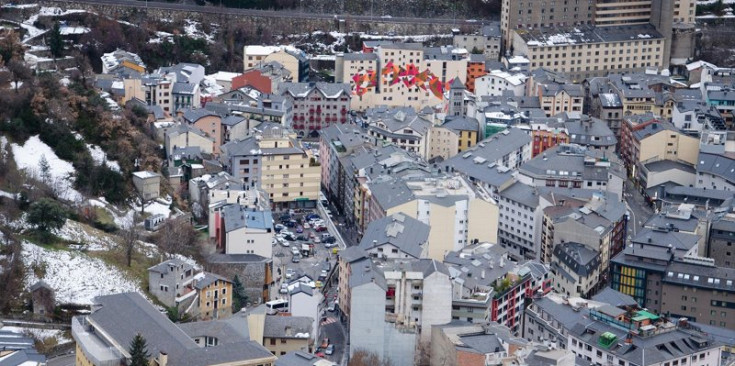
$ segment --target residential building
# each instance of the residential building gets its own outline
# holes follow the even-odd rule
[[[636,25],[597,27],[585,25],[557,27],[544,27],[514,31],[512,45],[515,55],[523,55],[531,60],[531,68],[545,67],[555,71],[568,74],[571,80],[579,82],[587,78],[606,75],[610,69],[616,72],[638,72],[645,71],[647,67],[660,67],[668,64],[668,56],[664,51],[668,41],[653,25],[647,24]],[[635,58],[626,55],[635,50],[637,54]],[[610,52],[609,57],[605,57],[604,51]]]
[[[551,291],[547,296],[534,296],[523,312],[523,326],[521,336],[527,340],[546,344],[561,349],[567,349],[567,345],[570,328],[580,316],[579,307],[572,307],[569,300],[565,303],[563,296]]]
[[[697,179],[695,183],[695,187],[700,188],[716,190],[735,191],[735,148],[732,152],[716,153],[708,153],[700,150],[699,161],[696,167]]]
[[[471,93],[475,93],[475,81],[480,77],[487,73],[486,68],[486,60],[483,55],[477,54],[469,54],[467,61],[467,69],[466,73],[467,77],[465,83],[465,90]]]
[[[430,246],[429,239],[430,227],[416,219],[397,213],[371,222],[365,232],[359,245],[370,257],[382,259],[396,259],[409,258],[418,259],[428,257],[428,251]]]
[[[215,333],[194,335],[201,339],[210,339],[204,344],[196,343],[194,339],[175,324],[137,293],[124,293],[97,297],[89,315],[77,316],[72,319],[72,336],[76,343],[76,365],[115,365],[129,361],[129,344],[138,333],[146,339],[150,362],[160,365],[177,365],[181,364],[198,365],[226,364],[248,366],[265,365],[272,366],[276,359],[267,349],[243,336],[234,328],[229,328],[228,337],[216,337]]]
[[[133,173],[133,183],[138,194],[142,201],[147,201],[160,197],[160,189],[161,175],[157,173],[148,171],[139,171]]]
[[[728,83],[724,83],[712,82],[712,77],[703,75],[703,79],[701,85],[706,102],[710,105],[715,107],[719,112],[724,121],[726,127],[731,130],[735,122],[735,91],[733,91],[732,81],[729,86]]]
[[[452,46],[442,46],[440,47],[428,47],[424,48],[423,53],[424,58],[422,63],[425,68],[436,76],[438,81],[445,85],[454,83],[455,81],[464,88],[464,85],[467,78],[466,74],[469,54],[468,50],[463,48],[456,48]]]
[[[573,83],[562,71],[544,68],[540,64],[538,70],[532,62],[533,71],[528,79],[526,95],[531,96],[538,97],[540,106],[548,117],[562,113],[582,113],[584,106],[584,91],[581,85]]]
[[[512,183],[498,192],[499,219],[498,224],[498,243],[509,250],[511,257],[518,259],[536,259],[540,257],[540,247],[539,247],[543,214],[543,209],[550,204],[539,199],[539,193],[537,188],[513,180]]]
[[[559,243],[554,247],[551,266],[554,277],[554,284],[556,292],[572,296],[588,298],[597,290],[600,273],[600,268],[601,260],[599,250],[592,249],[583,244],[572,242]]]
[[[479,96],[483,96],[487,95],[494,96],[503,96],[509,91],[516,96],[520,96],[524,95],[526,85],[527,75],[523,73],[513,73],[495,69],[497,70],[492,70],[482,76],[478,77],[474,80],[474,93]]]
[[[209,228],[210,237],[214,239],[217,249],[226,254],[254,254],[266,258],[272,258],[272,243],[275,234],[273,228],[273,218],[270,210],[262,211],[251,210],[237,203],[228,203],[216,206],[213,211],[213,220],[214,226]]]
[[[101,58],[102,64],[102,74],[117,74],[121,72],[126,73],[134,73],[139,76],[145,73],[146,66],[138,54],[118,49],[109,53],[104,53]]]
[[[174,148],[198,147],[202,153],[213,155],[216,151],[219,151],[219,146],[216,145],[216,140],[207,133],[192,125],[186,124],[175,124],[167,129],[165,135],[165,147],[167,156],[172,156]]]
[[[618,93],[614,92],[608,86],[609,79],[605,78],[592,78],[584,81],[588,99],[585,104],[590,107],[587,112],[590,116],[597,118],[605,122],[614,133],[616,137],[620,136],[621,125],[623,114],[623,105]]]
[[[502,50],[509,51],[513,40],[513,34],[516,29],[535,28],[547,26],[558,26],[570,24],[578,25],[581,24],[593,24],[594,20],[594,8],[593,4],[577,4],[565,6],[560,6],[549,4],[548,8],[545,4],[540,5],[535,3],[517,2],[510,0],[503,0],[501,6],[501,24],[500,28],[502,33],[503,40]]]
[[[541,155],[529,160],[519,167],[517,178],[519,182],[535,187],[567,187],[606,191],[622,197],[625,174],[621,165],[617,160],[614,154],[605,151],[591,150],[576,144],[561,144],[544,151]]]
[[[281,128],[276,128],[240,141],[232,141],[222,146],[222,153],[220,159],[225,168],[234,178],[242,180],[244,187],[252,187],[264,190],[269,194],[269,198],[274,207],[315,207],[320,189],[320,168],[319,164],[312,155],[311,150],[302,148],[300,142],[290,136],[288,131]]]
[[[476,324],[459,321],[454,321],[445,325],[437,325],[432,327],[432,346],[429,364],[433,366],[448,365],[478,366],[493,365],[500,365],[510,361],[528,342],[512,337],[509,329],[496,323]]]
[[[377,53],[367,52],[361,53],[340,53],[336,55],[335,68],[335,82],[340,83],[349,83],[350,90],[355,92],[351,99],[350,110],[363,110],[371,106],[376,94],[379,90],[379,75],[381,74],[379,56]],[[357,75],[363,75],[368,76],[368,81],[360,80]],[[365,93],[362,93],[362,88],[365,88]],[[374,75],[374,80],[371,76]]]
[[[510,260],[508,256],[508,250],[496,244],[479,243],[448,253],[443,261],[448,268],[453,281],[452,319],[478,323],[495,321],[517,331],[518,315],[522,310],[523,299],[538,291],[544,293],[551,290],[551,275],[546,267],[535,262],[519,264]]]
[[[605,152],[605,156],[613,156],[617,146],[617,139],[614,133],[609,127],[606,122],[596,118],[583,115],[580,120],[571,120],[564,123],[565,128],[569,137],[569,142],[575,144],[587,147],[587,149]]]
[[[411,107],[399,107],[389,108],[385,106],[381,106],[368,109],[365,114],[368,125],[368,133],[370,137],[374,139],[374,144],[379,146],[383,142],[392,143],[407,151],[415,153],[419,156],[426,159],[429,151],[430,130],[433,123],[417,113]]]
[[[214,144],[212,148],[212,153],[215,155],[219,154],[219,147],[223,144],[224,138],[224,134],[222,128],[222,120],[221,116],[206,109],[200,108],[202,109],[191,109],[183,110],[181,117],[182,123],[191,126],[193,126],[204,132],[207,136],[214,140]]]
[[[30,286],[31,300],[34,318],[35,317],[42,319],[53,319],[56,306],[54,290],[42,279]]]
[[[249,70],[271,62],[276,62],[283,66],[288,71],[295,82],[303,82],[308,80],[309,65],[307,55],[302,51],[290,46],[285,46],[281,47],[277,46],[254,46],[250,45],[244,47],[243,57],[244,73]]]
[[[232,79],[231,88],[230,90],[234,90],[249,86],[263,93],[269,94],[277,91],[278,87],[281,83],[294,81],[290,71],[281,64],[275,61],[265,63],[259,64],[253,68],[246,71]]]
[[[724,129],[724,120],[717,109],[713,105],[708,105],[701,99],[688,99],[676,102],[673,106],[671,123],[678,129],[690,135],[695,135],[699,134],[704,130],[713,130]]]
[[[531,134],[533,140],[532,145],[532,157],[534,158],[548,149],[557,145],[570,143],[570,138],[567,132],[566,127],[565,129],[561,123],[556,125],[532,125]]]
[[[625,117],[622,130],[620,152],[629,174],[642,188],[646,189],[670,181],[682,186],[694,186],[696,176],[694,167],[697,163],[697,159],[699,152],[699,142],[697,138],[686,135],[680,132],[672,125],[666,122],[660,122],[651,115]],[[640,123],[635,121],[645,121]]]
[[[307,352],[297,351],[292,351],[294,352],[289,352],[284,355],[280,356],[274,365],[277,366],[337,366],[338,364],[317,356],[313,354]]]
[[[350,354],[360,349],[375,353],[382,359],[389,358],[397,364],[414,364],[417,349],[431,349],[431,326],[439,324],[447,324],[450,320],[452,287],[447,268],[440,262],[428,259],[388,262],[378,267],[372,264],[352,272],[350,277],[351,299],[350,333],[363,335],[351,338]]]
[[[441,125],[431,127],[428,160],[437,160],[438,157],[443,161],[448,159],[455,155],[459,154],[471,147],[476,145],[479,139],[479,123],[476,118],[466,117],[456,117],[452,118],[448,118]]]
[[[312,320],[311,332],[310,337],[315,341],[319,340],[317,333],[319,329],[319,325],[321,321],[321,315],[323,310],[322,305],[324,301],[324,297],[321,292],[302,282],[297,282],[289,285],[289,307],[288,311],[292,316],[308,318]]]
[[[349,320],[351,315],[351,280],[352,272],[365,270],[365,268],[370,267],[372,263],[367,254],[363,249],[356,247],[348,247],[340,253],[338,260],[338,296],[341,318],[349,324]]]
[[[177,307],[187,299],[196,295],[192,290],[191,284],[194,280],[196,274],[198,273],[192,265],[179,259],[172,259],[167,261],[160,263],[148,269],[148,291],[160,301],[164,305],[168,307]],[[188,301],[186,307],[191,303]]]
[[[312,334],[313,330],[312,325],[314,320],[310,317],[294,316],[266,315],[264,320],[263,331],[263,344],[273,355],[280,356],[284,355],[289,352],[299,351],[306,352],[310,352],[314,344]]]
[[[279,87],[278,94],[287,97],[293,107],[293,121],[291,126],[294,130],[308,132],[322,129],[334,124],[343,124],[347,122],[350,105],[351,92],[347,84],[343,83],[282,83]]]
[[[502,33],[498,22],[493,22],[488,25],[483,26],[479,31],[473,34],[455,34],[453,37],[453,45],[457,48],[463,48],[469,51],[473,54],[481,54],[486,59],[494,61],[498,61],[500,57],[501,43]]]
[[[233,285],[232,281],[215,274],[204,272],[194,277],[193,288],[196,293],[194,301],[193,315],[203,320],[217,319],[229,317],[232,313],[232,299]]]
[[[354,178],[353,171],[347,170],[341,159],[353,154],[359,149],[372,146],[367,135],[358,127],[348,124],[334,124],[320,131],[319,160],[324,162],[321,166],[321,186],[330,202],[348,219],[352,219],[353,215],[348,214],[354,212],[354,205],[350,204],[354,195],[354,191],[348,188],[348,181]]]
[[[732,248],[735,242],[735,213],[730,212],[712,221],[709,233],[709,237],[707,245],[707,256],[714,259],[717,266],[731,268],[735,268],[735,257]]]

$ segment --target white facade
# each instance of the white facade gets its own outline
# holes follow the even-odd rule
[[[313,294],[311,295],[302,291],[292,291],[290,297],[289,303],[291,316],[301,316],[313,318],[312,333],[310,336],[312,339],[317,340],[318,323],[320,319],[319,314],[320,311],[319,306],[323,298],[320,291],[313,291]]]
[[[515,96],[523,96],[525,92],[525,84],[527,76],[523,74],[511,74],[507,72],[499,70],[492,70],[490,73],[475,79],[475,95],[479,96],[501,96],[507,90],[512,91]]]
[[[226,233],[226,243],[225,254],[253,254],[268,258],[272,258],[272,242],[274,238],[274,233],[264,230],[244,227],[240,229],[231,231]]]
[[[729,181],[720,176],[714,175],[709,173],[701,172],[697,172],[695,187],[698,188],[704,188],[709,189],[731,191],[735,191],[735,175]]]
[[[693,109],[686,109],[680,110],[678,104],[674,103],[672,111],[672,115],[671,120],[672,124],[677,128],[683,131],[690,132],[702,132],[704,125],[703,126],[704,119],[700,120],[697,119],[697,110]]]

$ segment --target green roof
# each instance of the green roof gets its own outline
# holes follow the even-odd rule
[[[633,317],[633,321],[642,321],[648,319],[653,320],[651,321],[657,320],[661,317],[647,311],[642,310],[637,312],[635,317]]]
[[[604,332],[600,337],[598,341],[599,345],[605,348],[609,348],[617,339],[616,335],[610,332]]]

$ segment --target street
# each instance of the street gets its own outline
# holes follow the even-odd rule
[[[321,327],[321,332],[322,338],[329,338],[331,344],[334,344],[335,349],[333,355],[325,355],[325,358],[335,363],[342,364],[343,354],[345,350],[345,331],[342,324],[338,321],[338,316],[336,312],[326,312],[326,319],[320,323]]]
[[[624,199],[629,212],[630,212],[629,231],[627,235],[632,238],[638,233],[645,223],[653,214],[653,209],[646,203],[644,198],[640,192],[636,188],[632,182],[626,180],[624,195]]]

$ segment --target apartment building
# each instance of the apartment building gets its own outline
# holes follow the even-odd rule
[[[457,48],[463,48],[474,54],[482,54],[484,59],[495,61],[499,61],[500,55],[502,34],[499,22],[493,22],[488,25],[483,26],[479,31],[473,34],[455,34],[453,37],[453,45]],[[470,90],[469,85],[467,90]]]
[[[124,293],[97,297],[90,314],[72,318],[72,336],[76,343],[76,365],[116,365],[130,361],[129,344],[138,333],[146,339],[150,363],[160,365],[178,365],[182,364],[199,365],[225,364],[243,366],[272,366],[277,358],[261,345],[249,339],[247,332],[242,333],[243,325],[230,326],[229,323],[218,321],[200,322],[190,323],[197,325],[197,331],[189,335],[190,326],[177,326],[138,293]]]
[[[590,0],[574,1],[575,2],[568,1],[564,3],[546,2],[539,3],[534,1],[522,2],[507,0],[503,0],[501,6],[501,30],[503,38],[503,50],[509,50],[513,42],[513,34],[516,29],[532,29],[547,26],[551,27],[556,26],[576,25],[585,24],[594,24],[595,1]]]
[[[548,149],[560,144],[568,144],[570,139],[566,129],[562,124],[559,123],[555,124],[532,124],[530,133],[532,137],[532,157],[534,158]]]
[[[263,324],[263,335],[262,344],[266,348],[275,356],[282,356],[290,352],[298,351],[309,352],[315,348],[314,344],[313,335],[315,330],[313,326],[314,319],[306,316],[292,316],[266,315]]]
[[[219,147],[224,143],[224,132],[222,128],[222,117],[219,115],[206,109],[201,108],[199,109],[190,109],[182,110],[181,118],[181,122],[190,126],[193,126],[206,133],[206,135],[214,140],[214,144],[212,153],[216,155],[219,154]]]
[[[188,298],[193,295],[191,284],[198,273],[191,264],[185,262],[179,259],[172,259],[156,265],[148,269],[149,286],[148,291],[154,296],[164,305],[170,307],[177,307]]]
[[[481,96],[489,95],[490,96],[502,96],[508,91],[512,92],[514,96],[520,96],[524,95],[527,77],[524,73],[513,73],[497,69],[490,71],[484,75],[476,78],[474,81],[474,91],[476,95]]]
[[[515,54],[522,55],[530,59],[532,69],[543,67],[568,74],[572,81],[578,82],[591,77],[607,75],[611,70],[622,73],[645,71],[647,67],[659,67],[669,63],[664,49],[667,45],[666,38],[650,24],[641,25],[597,27],[583,25],[562,27],[517,30],[513,32],[513,46]]]
[[[564,123],[565,128],[570,138],[569,142],[575,144],[587,147],[587,149],[604,152],[606,156],[613,156],[617,146],[617,139],[614,133],[603,120],[583,115],[581,119],[568,121]]]
[[[321,185],[328,198],[340,212],[344,213],[353,212],[353,206],[346,204],[353,201],[347,199],[347,183],[344,181],[352,177],[352,171],[345,171],[345,166],[341,163],[340,159],[349,156],[362,147],[373,147],[373,144],[369,142],[369,137],[359,128],[353,125],[347,124],[336,124],[320,130],[319,152],[319,156],[321,163]],[[344,215],[349,219],[353,215]]]
[[[311,150],[302,148],[300,142],[291,137],[285,129],[277,128],[263,133],[257,136],[252,136],[240,141],[233,141],[223,145],[220,160],[225,168],[234,178],[242,180],[244,186],[259,188],[267,192],[274,207],[282,208],[287,207],[314,207],[320,190],[320,165],[312,156]]]
[[[344,250],[340,252],[337,265],[339,266],[338,273],[338,296],[341,320],[346,321],[348,324],[351,314],[351,291],[350,280],[354,271],[363,271],[366,267],[370,267],[372,262],[365,251],[359,247],[355,246],[353,247],[348,247]]]
[[[696,166],[697,179],[695,183],[695,187],[700,188],[716,190],[735,191],[735,149],[733,152],[721,151],[710,153],[701,151],[698,158],[700,160]]]
[[[428,257],[428,252],[431,245],[429,235],[430,227],[420,221],[399,213],[391,215],[371,222],[364,234],[360,242],[359,247],[363,250],[371,257],[386,260],[390,260],[407,258],[418,259]]]
[[[278,62],[273,61],[271,62],[261,63],[254,67],[233,78],[231,82],[231,90],[236,90],[245,87],[251,87],[262,93],[270,94],[277,92],[279,84],[286,82],[292,82],[293,78],[290,71]]]
[[[570,296],[587,298],[597,291],[599,284],[601,257],[598,250],[592,249],[583,244],[572,242],[564,242],[554,246],[551,265],[551,270],[554,275],[554,286],[556,292]]]
[[[543,215],[543,210],[549,203],[539,199],[539,193],[537,188],[516,181],[498,193],[499,199],[498,243],[509,250],[512,257],[519,260],[524,259],[538,259],[540,255],[540,242],[541,226]]]
[[[577,188],[606,191],[622,197],[625,175],[622,165],[612,153],[601,152],[596,150],[590,150],[577,144],[560,144],[545,151],[540,155],[526,162],[519,167],[517,178],[519,182],[535,187],[548,187]]]
[[[475,83],[476,79],[486,74],[486,60],[483,55],[477,54],[469,54],[467,61],[467,77],[465,83],[465,88],[468,92],[473,93],[475,92]]]
[[[433,126],[430,131],[429,151],[428,158],[430,160],[439,158],[443,161],[461,153],[471,147],[476,145],[479,139],[479,123],[476,118],[466,117],[445,118],[445,122],[438,126]]]
[[[193,147],[199,148],[200,152],[206,154],[214,154],[215,151],[219,151],[219,146],[217,146],[214,138],[205,132],[195,126],[187,124],[174,124],[173,126],[169,127],[165,133],[165,139],[164,144],[167,157],[172,157],[174,149]]]
[[[666,122],[660,122],[648,114],[639,117],[631,116],[624,119],[620,150],[629,175],[633,177],[645,189],[670,181],[685,186],[693,186],[696,178],[695,169],[699,152],[699,142],[697,138],[686,135],[680,132],[672,125]]]
[[[352,97],[350,107],[351,110],[364,110],[372,105],[376,94],[379,92],[379,80],[381,72],[380,68],[381,66],[378,53],[341,53],[336,55],[335,68],[335,82],[340,83],[348,83],[351,91],[356,91]],[[375,75],[374,80],[365,82],[354,78],[358,75],[371,75]],[[365,93],[359,92],[363,88],[365,88]]]
[[[254,254],[266,258],[272,258],[272,242],[274,238],[273,221],[271,211],[257,211],[249,209],[238,203],[227,203],[225,204],[216,204],[212,209],[214,226],[209,228],[210,236],[214,239],[217,249],[226,254]]]
[[[230,280],[215,274],[204,272],[194,277],[193,287],[196,292],[194,314],[199,318],[203,320],[218,319],[226,318],[232,315],[232,300],[233,284]]]
[[[707,256],[714,259],[717,266],[731,268],[735,268],[735,256],[733,253],[732,247],[735,242],[735,212],[731,211],[724,214],[724,215],[713,220],[710,227],[707,245]]]
[[[343,83],[281,83],[279,87],[279,94],[289,99],[293,109],[293,116],[292,129],[307,132],[322,129],[334,124],[343,124],[347,122],[350,105],[351,92],[347,84]]]
[[[350,350],[351,356],[357,350],[362,349],[376,354],[382,359],[389,359],[397,364],[413,364],[416,357],[417,345],[428,350],[431,342],[431,326],[439,324],[447,324],[451,319],[451,300],[452,286],[447,268],[440,262],[428,259],[407,261],[399,261],[377,265],[371,263],[352,272],[349,281],[351,293],[350,333],[362,335],[352,338]]]
[[[572,114],[581,114],[584,108],[584,91],[581,85],[573,83],[568,76],[553,68],[540,64],[537,67],[532,64],[533,69],[526,85],[526,95],[531,96],[538,97],[541,108],[548,118],[549,117],[563,113]]]
[[[368,135],[374,139],[374,145],[379,145],[385,142],[392,143],[407,151],[412,152],[425,159],[428,159],[430,135],[430,130],[433,123],[424,116],[417,113],[411,107],[399,107],[389,108],[385,106],[380,107],[370,108],[365,112],[366,121],[368,124]]]
[[[608,86],[608,78],[592,78],[584,81],[584,85],[587,96],[588,114],[605,122],[615,135],[616,137],[620,136],[621,125],[623,114],[623,105],[619,95],[611,90]]]
[[[454,321],[445,325],[439,325],[432,327],[432,346],[429,365],[434,366],[448,365],[446,364],[469,366],[496,365],[518,361],[512,360],[520,354],[525,354],[525,350],[530,348],[527,342],[512,336],[508,328],[496,323],[476,324],[458,321]]]
[[[263,46],[245,45],[243,51],[243,71],[245,72],[271,62],[276,62],[283,66],[289,73],[295,82],[303,82],[308,80],[309,65],[308,58],[304,52],[296,48],[289,46]]]

